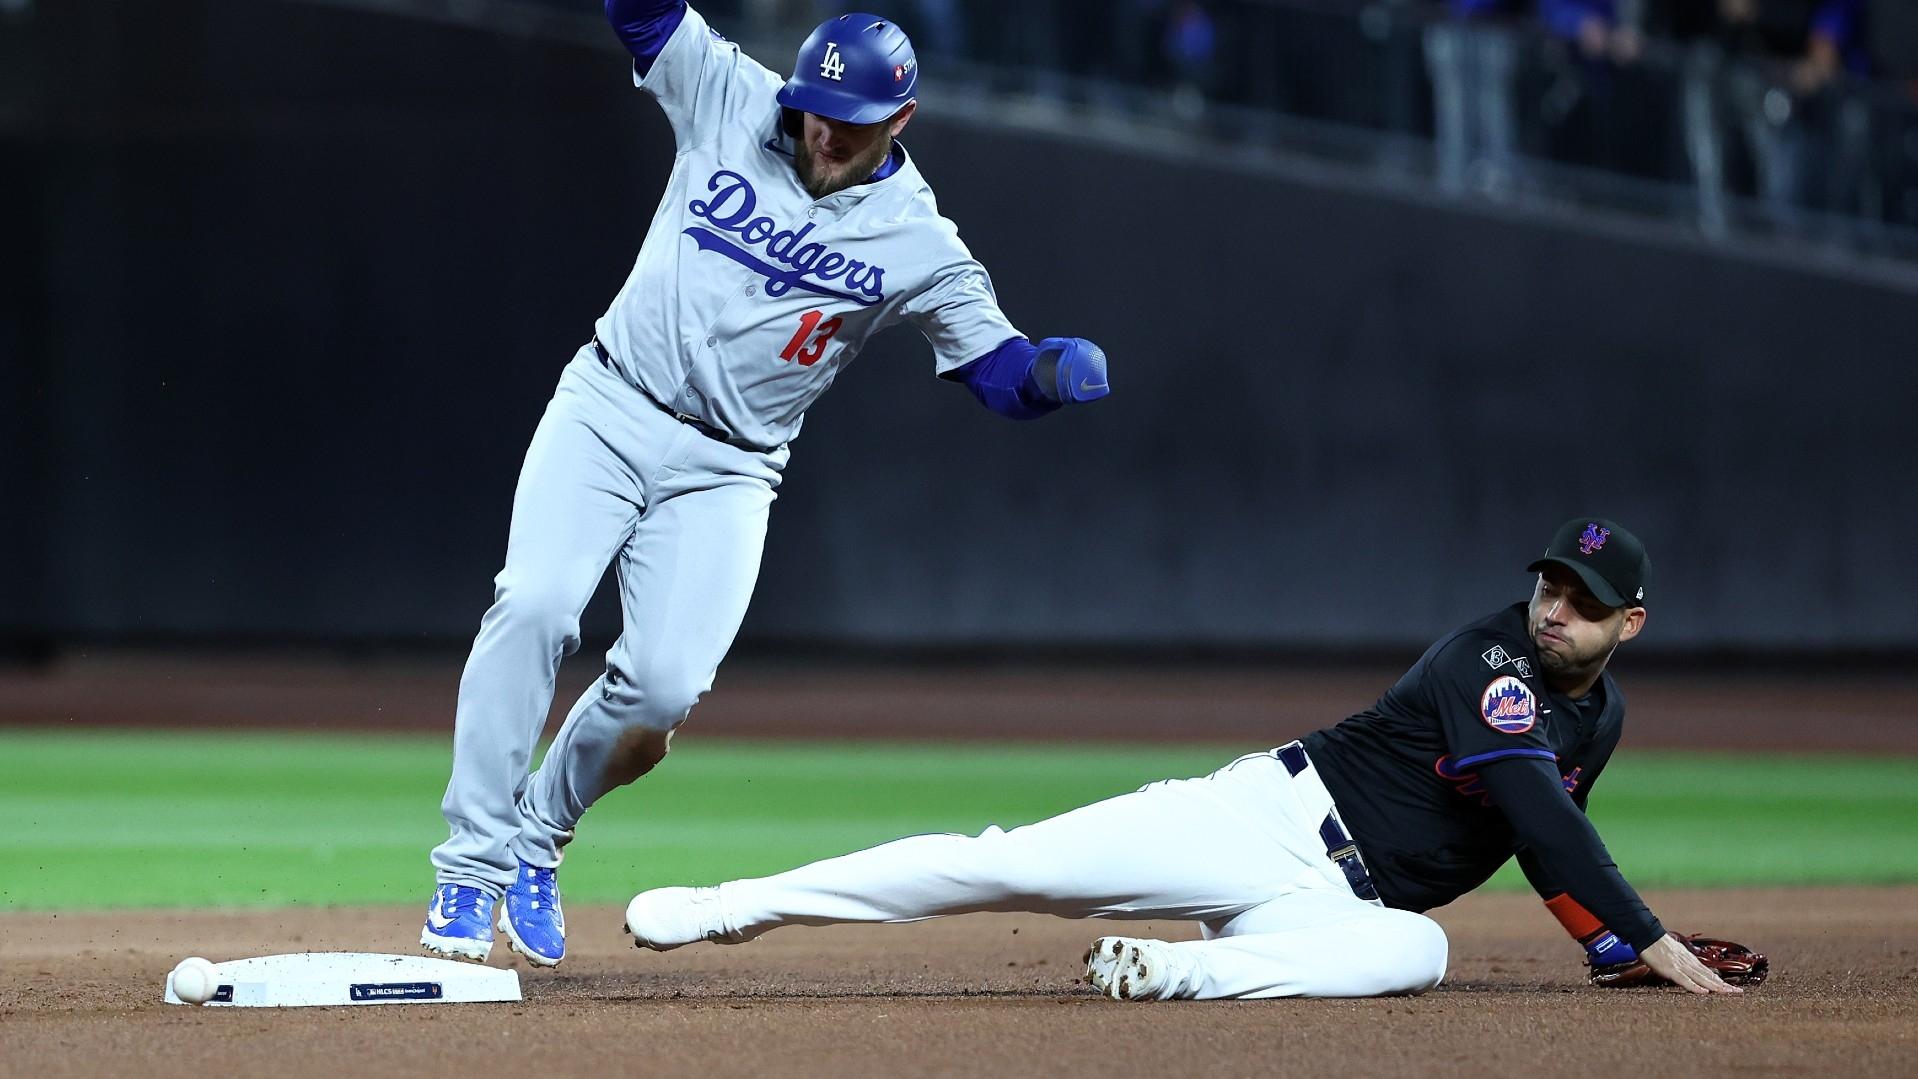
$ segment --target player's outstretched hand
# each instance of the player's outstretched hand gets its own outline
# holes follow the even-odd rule
[[[1109,395],[1106,355],[1101,348],[1086,338],[1052,337],[1039,341],[1032,377],[1040,392],[1054,402],[1067,404],[1088,402]]]
[[[1654,972],[1679,987],[1696,994],[1741,994],[1744,990],[1738,986],[1729,984],[1699,959],[1689,947],[1670,933],[1640,952],[1640,960]]]

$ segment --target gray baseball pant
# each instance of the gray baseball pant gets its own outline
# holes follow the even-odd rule
[[[479,886],[496,895],[515,879],[519,862],[556,867],[583,813],[608,791],[638,777],[663,755],[665,741],[706,691],[741,622],[757,576],[768,514],[788,451],[758,452],[719,442],[672,416],[600,363],[589,345],[568,364],[527,452],[514,500],[506,561],[460,681],[452,772],[441,807],[452,833],[431,855],[439,882]],[[546,721],[560,661],[579,647],[579,618],[610,561],[616,564],[624,631],[606,655],[606,670],[575,704],[537,771],[529,771],[534,747]]]

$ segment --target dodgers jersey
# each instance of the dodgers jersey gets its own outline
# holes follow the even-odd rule
[[[988,275],[959,238],[955,224],[939,215],[932,192],[909,156],[891,175],[814,200],[801,184],[775,95],[783,80],[712,31],[699,12],[689,8],[648,71],[634,81],[659,101],[674,131],[678,157],[632,273],[595,329],[625,378],[663,404],[762,449],[774,449],[797,435],[805,412],[874,333],[906,319],[918,327],[933,345],[939,375],[951,371],[1020,335],[999,309]]]

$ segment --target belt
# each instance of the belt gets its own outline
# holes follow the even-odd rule
[[[1319,835],[1326,847],[1327,857],[1339,867],[1352,891],[1358,898],[1371,902],[1379,902],[1378,894],[1356,844],[1334,812],[1329,812],[1319,826]],[[1293,777],[1298,777],[1313,766],[1301,743],[1293,742],[1279,748],[1275,754]]]
[[[657,408],[697,431],[708,438],[744,449],[758,451],[758,448],[736,438],[722,429],[697,418],[678,411],[660,401],[642,386],[635,386],[646,400]],[[592,341],[592,346],[603,367],[624,379],[610,353],[595,335]]]

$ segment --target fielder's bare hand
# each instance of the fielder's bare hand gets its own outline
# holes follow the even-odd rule
[[[1656,973],[1666,978],[1679,987],[1696,994],[1742,994],[1744,989],[1727,983],[1716,973],[1703,964],[1687,947],[1671,935],[1667,934],[1641,952],[1639,958]]]

